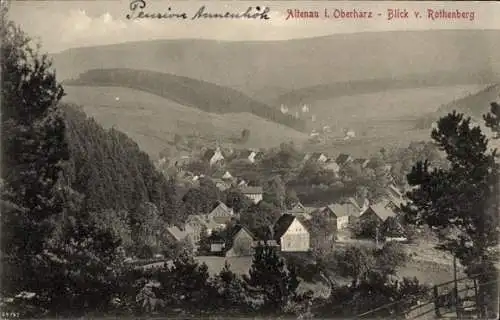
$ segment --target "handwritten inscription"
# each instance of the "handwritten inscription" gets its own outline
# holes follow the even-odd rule
[[[211,12],[207,10],[206,6],[202,6],[193,14],[189,14],[186,12],[176,12],[170,7],[166,8],[163,12],[147,12],[145,11],[147,4],[145,0],[132,0],[129,6],[130,12],[125,17],[130,20],[135,19],[178,19],[182,20],[213,19],[252,19],[269,20],[270,8],[257,6],[253,7],[248,7],[245,11],[235,12],[231,12],[227,11],[223,12]]]
[[[378,11],[374,11],[359,9],[331,8],[325,8],[322,10],[307,10],[293,8],[295,9],[287,9],[285,20],[294,19],[334,19],[338,20],[361,19],[383,19],[388,21],[397,20],[420,19],[425,18],[432,21],[439,20],[463,20],[474,21],[475,17],[475,11],[448,10],[444,9],[428,9],[424,12],[418,11],[411,11],[404,8],[391,8]]]

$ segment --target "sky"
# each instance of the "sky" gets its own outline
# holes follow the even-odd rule
[[[113,0],[103,1],[13,1],[10,5],[10,18],[20,25],[28,34],[41,42],[44,49],[52,53],[75,47],[102,45],[134,41],[142,41],[154,39],[169,39],[192,38],[212,39],[224,41],[265,41],[322,36],[331,34],[376,31],[448,29],[500,29],[500,2],[458,2],[352,1],[189,1],[144,0],[147,6],[142,11],[152,13],[168,11],[169,6],[173,12],[186,12],[190,18],[203,4],[208,12],[243,12],[250,6],[270,7],[269,20],[206,20],[138,19],[130,20],[125,18],[130,12],[130,1]],[[474,20],[467,19],[455,20],[430,20],[427,15],[428,9],[437,10],[441,9],[465,12],[474,12]],[[335,9],[347,11],[371,11],[382,14],[372,19],[324,19],[325,8],[331,16]],[[318,11],[322,16],[318,19],[286,19],[288,9],[289,10]],[[409,18],[387,20],[387,9],[406,9],[409,13]],[[420,11],[422,18],[418,19],[412,17],[414,11]]]

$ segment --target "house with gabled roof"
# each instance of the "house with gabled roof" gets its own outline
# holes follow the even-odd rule
[[[229,171],[223,170],[218,170],[211,175],[212,179],[218,179],[227,181],[231,181],[235,179],[234,178]]]
[[[253,202],[255,204],[259,203],[263,198],[263,188],[259,186],[249,186],[245,185],[239,187],[240,192]]]
[[[215,185],[220,191],[224,191],[230,188],[231,188],[231,183],[230,181],[226,181],[221,179],[212,179],[212,181]]]
[[[249,229],[241,225],[235,225],[227,232],[225,244],[225,257],[249,256],[253,255],[254,241],[257,240],[256,238]]]
[[[292,205],[292,207],[286,212],[290,214],[297,213],[304,213],[306,210],[304,205],[299,201]]]
[[[247,256],[253,255],[254,245],[256,238],[249,229],[239,224],[229,226],[225,229],[212,234],[209,238],[210,246],[210,251],[212,254],[224,256],[228,257]]]
[[[359,216],[360,212],[360,208],[356,205],[350,201],[344,201],[346,202],[336,203],[328,206],[328,209],[334,214],[336,218],[336,222],[337,230],[343,230]]]
[[[315,210],[317,208],[311,208],[305,207],[300,201],[296,203],[289,209],[285,212],[294,216],[301,217],[308,219],[310,218],[310,212]]]
[[[377,220],[380,224],[384,223],[389,217],[396,217],[397,213],[389,206],[388,206],[386,202],[378,202],[380,203],[373,204],[369,206],[362,212],[360,216],[360,220],[364,220],[373,219]]]
[[[214,221],[219,224],[226,224],[234,217],[234,213],[232,208],[230,208],[222,202],[218,201],[214,206],[214,207],[210,213],[208,213],[208,217]]]
[[[280,247],[281,251],[288,252],[304,252],[310,250],[310,234],[305,225],[299,218],[290,214],[284,214],[278,219],[273,228],[273,239],[277,242]]]
[[[207,149],[204,153],[202,157],[202,160],[208,162],[211,166],[224,160],[224,156],[222,153],[221,149],[218,147],[214,149]]]
[[[319,152],[315,152],[311,154],[307,160],[309,162],[313,162],[323,164],[321,163],[326,163],[328,159],[328,156],[323,153]]]
[[[216,222],[213,218],[206,215],[189,215],[185,224],[185,229],[190,235],[194,243],[199,243],[203,229],[206,229],[208,235],[212,234],[213,231],[221,230],[225,227],[225,223],[220,223]]]
[[[336,159],[335,162],[341,167],[346,165],[353,161],[353,159],[350,155],[346,154],[339,154]]]
[[[261,152],[254,150],[249,149],[245,150],[242,150],[238,155],[237,159],[240,160],[244,160],[249,162],[253,164],[254,163],[259,160],[262,156],[262,152]]]
[[[400,210],[405,202],[405,198],[402,191],[393,184],[392,184],[387,187],[387,195],[385,199],[383,200],[385,201],[387,205],[391,206],[392,209],[396,211]]]
[[[237,178],[236,181],[236,185],[239,187],[243,187],[248,186],[248,182],[246,180],[239,178]]]

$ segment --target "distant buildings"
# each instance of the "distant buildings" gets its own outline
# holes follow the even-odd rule
[[[353,160],[353,159],[350,155],[346,154],[339,154],[336,159],[335,162],[341,167],[346,165],[352,162]]]
[[[357,204],[351,201],[344,201],[346,202],[332,204],[327,207],[334,215],[336,223],[337,230],[343,230],[358,217],[359,217],[361,209]]]
[[[304,158],[305,161],[308,162],[322,163],[326,163],[328,160],[328,156],[323,153],[319,152],[315,152],[311,154],[306,154]]]
[[[280,110],[282,114],[287,114],[289,110],[288,107],[282,104],[280,107]]]
[[[224,157],[220,148],[218,147],[215,149],[210,149],[206,150],[202,157],[204,161],[208,162],[212,167],[214,164],[222,162],[224,159]]]
[[[244,150],[240,152],[237,159],[240,160],[244,160],[249,162],[253,164],[254,163],[259,159],[262,154],[263,153],[253,150]]]
[[[254,243],[256,239],[254,235],[245,227],[241,225],[237,225],[226,228],[227,229],[209,238],[211,246],[210,250],[212,254],[222,255],[227,257],[246,256],[254,255],[253,254]]]
[[[345,131],[344,129],[344,140],[348,140],[352,138],[356,137],[356,135],[354,131],[350,129],[346,129]]]
[[[369,159],[361,158],[357,158],[353,160],[353,164],[358,165],[362,168],[366,168],[370,161]]]
[[[234,217],[234,213],[232,208],[227,207],[223,202],[219,201],[217,203],[211,212],[207,215],[209,219],[213,219],[216,223],[221,224],[227,224]]]
[[[243,195],[244,195],[251,200],[255,204],[259,203],[263,198],[263,189],[262,187],[252,186],[241,186],[239,189]]]
[[[303,219],[307,220],[311,218],[310,213],[316,209],[314,208],[305,207],[302,203],[298,202],[297,201],[290,209],[286,210],[286,214],[292,215],[296,217],[299,217]]]
[[[361,221],[376,220],[380,225],[384,222],[390,217],[396,217],[397,214],[392,207],[387,204],[389,203],[383,202],[378,203],[369,206],[361,213],[360,218]]]

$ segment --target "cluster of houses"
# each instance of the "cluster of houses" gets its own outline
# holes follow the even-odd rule
[[[188,238],[195,245],[200,242],[203,232],[208,233],[211,253],[228,256],[249,255],[255,246],[263,243],[277,247],[282,251],[304,252],[310,250],[313,244],[310,233],[312,218],[316,216],[329,221],[328,225],[331,230],[328,236],[330,240],[344,241],[350,238],[348,226],[356,221],[369,220],[376,220],[379,225],[383,225],[390,217],[397,217],[401,206],[404,201],[402,194],[393,184],[387,188],[387,195],[383,201],[372,204],[352,198],[320,208],[303,206],[300,202],[283,211],[281,216],[269,229],[269,237],[265,239],[259,239],[246,227],[237,223],[239,217],[232,209],[222,202],[216,203],[210,212],[189,216],[184,226],[180,228],[175,226],[167,228],[167,232],[173,241],[181,241]],[[230,172],[223,169],[226,161],[238,160],[254,164],[262,158],[263,153],[258,150],[223,151],[218,147],[205,150],[202,155],[202,161],[211,167],[219,168],[209,177],[218,189],[223,191],[232,187],[237,187],[243,195],[256,204],[263,200],[263,188],[259,186],[250,186],[243,180],[233,176]],[[361,158],[354,158],[347,154],[340,154],[334,159],[321,152],[307,153],[302,160],[303,164],[313,162],[334,173],[338,176],[342,167],[352,164],[358,165],[362,168],[368,168],[372,165],[370,160]],[[390,166],[385,167],[389,175]],[[202,177],[194,176],[193,181]]]
[[[319,216],[329,222],[329,232],[326,241],[348,241],[350,237],[348,226],[357,221],[363,221],[374,220],[382,227],[390,217],[397,217],[404,200],[400,191],[394,186],[388,186],[387,196],[384,200],[374,204],[370,204],[366,201],[360,205],[356,199],[352,198],[323,207],[305,207],[299,202],[282,212],[280,217],[269,229],[269,235],[266,239],[258,238],[246,227],[237,223],[238,215],[230,208],[222,202],[217,202],[212,211],[206,214],[194,215],[190,216],[182,229],[175,226],[167,228],[167,232],[173,241],[180,241],[187,239],[195,244],[199,243],[203,233],[207,232],[210,249],[210,254],[227,256],[244,256],[251,255],[255,246],[262,244],[275,247],[284,252],[306,252],[312,249],[313,243],[311,233],[311,222],[314,216]],[[257,187],[249,187],[253,191],[246,194],[251,200],[258,201],[262,200],[262,189]]]

